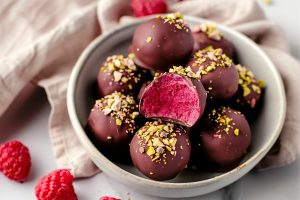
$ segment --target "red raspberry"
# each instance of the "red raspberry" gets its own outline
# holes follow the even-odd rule
[[[28,148],[18,141],[10,141],[0,145],[0,171],[6,176],[10,179],[15,180],[20,182],[24,182],[30,171],[31,165],[31,159]]]
[[[148,15],[162,13],[166,13],[167,11],[167,5],[165,1],[163,0],[132,0],[131,3],[131,7],[133,11],[135,16],[138,17],[146,16]]]
[[[38,183],[35,188],[35,192],[37,199],[38,200],[77,200],[77,197],[74,190],[73,183],[73,177],[69,170],[65,169],[60,169],[54,171],[40,179]]]
[[[121,200],[113,197],[111,197],[107,196],[103,196],[102,198],[101,196],[99,200]]]

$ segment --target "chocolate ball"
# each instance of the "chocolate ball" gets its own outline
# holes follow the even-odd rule
[[[116,91],[121,92],[124,94],[134,93],[139,88],[142,83],[141,79],[145,73],[134,64],[133,60],[133,54],[130,54],[129,57],[125,57],[122,55],[117,55],[109,56],[100,68],[97,79],[99,92],[103,96],[108,95]]]
[[[138,65],[144,68],[153,70],[166,71],[173,65],[177,65],[185,61],[192,54],[194,42],[190,28],[183,22],[182,16],[178,13],[175,14],[171,14],[164,16],[159,16],[146,22],[142,24],[135,30],[133,38],[132,47],[133,52],[135,55],[134,62]]]
[[[199,26],[195,27],[192,33],[194,38],[195,43],[194,50],[195,51],[201,50],[206,48],[209,46],[211,46],[215,48],[221,48],[226,55],[230,58],[233,58],[233,51],[234,53],[233,45],[226,39],[224,37],[217,29],[215,24],[211,23],[206,23]]]
[[[159,120],[160,121],[148,122],[141,128],[137,132],[133,138],[130,144],[130,154],[134,165],[146,176],[152,179],[162,181],[171,179],[177,176],[186,167],[190,157],[190,150],[191,152],[190,141],[188,135],[183,128],[179,126],[172,123],[163,122]]]
[[[138,106],[132,96],[128,95],[127,96],[119,92],[115,92],[110,95],[108,95],[96,101],[96,102],[89,115],[88,120],[88,126],[94,136],[101,145],[108,147],[116,147],[123,144],[129,143],[133,135],[137,128],[135,121],[136,118],[139,114],[138,110]]]
[[[173,73],[165,73],[152,81],[145,89],[141,97],[139,105],[140,105],[140,111],[143,116],[147,118],[159,118],[176,123],[189,127],[193,126],[200,118],[205,108],[206,100],[206,92],[202,85],[200,81],[196,80],[191,80],[190,78]]]
[[[232,168],[237,164],[246,153],[251,141],[251,132],[250,127],[244,115],[239,112],[228,107],[220,107],[213,110],[208,114],[205,127],[199,130],[198,134],[200,137],[200,144],[199,148],[201,148],[210,162],[215,164],[219,168],[228,169],[228,167]]]
[[[265,81],[256,79],[255,76],[252,71],[251,71],[245,67],[238,64],[236,67],[237,70],[239,75],[239,84],[238,91],[234,97],[233,98],[236,104],[240,105],[238,106],[243,106],[251,108],[255,108],[261,96],[263,88],[264,88],[264,82]]]
[[[229,99],[237,92],[238,88],[239,75],[231,59],[224,54],[222,49],[215,49],[211,46],[205,49],[197,51],[186,66],[191,68],[193,72],[200,76],[200,79],[204,87],[207,91],[209,96],[216,99],[221,100]]]

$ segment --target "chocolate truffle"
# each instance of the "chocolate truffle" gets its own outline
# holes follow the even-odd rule
[[[140,111],[143,116],[147,118],[158,118],[177,123],[189,127],[193,126],[200,118],[205,106],[206,96],[206,92],[202,85],[198,80],[195,85],[190,78],[173,73],[166,73],[154,79],[145,89],[142,95],[140,102]]]
[[[159,16],[144,23],[143,23],[135,30],[133,38],[132,47],[133,52],[135,55],[134,62],[141,67],[153,70],[166,71],[173,65],[179,64],[185,61],[191,54],[193,50],[194,42],[190,28],[184,23],[182,15],[178,13],[174,14],[169,14],[165,16]]]
[[[264,88],[264,82],[265,81],[256,79],[255,76],[252,71],[251,71],[245,67],[239,64],[235,66],[237,70],[239,75],[239,85],[237,94],[233,98],[238,105],[252,108],[256,108],[255,107],[261,96],[263,88]]]
[[[218,48],[217,50],[210,46],[202,50],[196,52],[193,57],[187,65],[187,66],[191,68],[193,72],[200,76],[200,79],[204,87],[208,92],[208,95],[212,98],[220,100],[229,99],[237,92],[238,88],[239,75],[231,59],[224,54],[222,49]]]
[[[218,30],[215,24],[210,22],[201,25],[194,28],[192,33],[195,41],[194,51],[195,49],[195,51],[204,49],[209,46],[213,46],[215,48],[221,48],[226,55],[230,58],[234,57],[233,56],[233,47],[231,43],[227,40],[224,37]]]
[[[228,107],[221,107],[214,109],[210,112],[207,117],[206,126],[199,130],[200,140],[200,147],[204,152],[209,161],[213,163],[219,167],[225,168],[229,166],[231,167],[239,162],[245,153],[246,153],[251,141],[251,132],[250,127],[248,123],[243,114]]]
[[[178,175],[186,167],[190,157],[190,150],[191,152],[190,141],[188,135],[183,128],[179,126],[172,123],[163,122],[159,120],[160,121],[148,122],[141,128],[137,131],[130,144],[130,154],[134,165],[146,176],[152,179],[162,181],[171,179]]]
[[[132,96],[128,95],[127,96],[119,92],[115,92],[110,95],[108,95],[96,101],[96,102],[88,117],[88,126],[91,131],[100,144],[109,147],[115,147],[121,144],[129,143],[131,139],[137,128],[135,121],[136,118],[139,114],[138,110],[138,106]]]
[[[102,96],[108,95],[116,91],[121,92],[125,94],[133,93],[134,90],[139,88],[143,74],[142,70],[137,67],[134,63],[132,59],[134,58],[133,54],[129,54],[129,56],[125,57],[122,55],[117,55],[109,56],[100,68],[97,79],[98,83],[98,87],[99,91]]]

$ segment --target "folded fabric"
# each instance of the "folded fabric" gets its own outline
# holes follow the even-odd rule
[[[99,1],[87,0],[61,1],[57,0],[49,1],[6,1],[0,4],[0,41],[1,45],[0,58],[0,89],[3,93],[0,97],[0,114],[2,114],[25,85],[31,81],[45,89],[52,108],[49,125],[49,132],[58,167],[71,169],[76,177],[87,177],[100,171],[89,158],[75,135],[66,110],[66,93],[69,76],[74,65],[80,54],[91,41],[103,32],[110,30],[121,24],[134,20],[131,13],[129,0],[103,0]],[[236,30],[245,34],[259,44],[272,60],[278,69],[284,81],[287,95],[287,115],[284,126],[276,147],[276,151],[271,151],[256,167],[261,170],[282,166],[293,162],[300,154],[300,113],[298,102],[300,98],[299,86],[300,80],[296,77],[300,72],[300,65],[298,61],[289,56],[287,42],[280,28],[268,20],[255,0],[241,1],[237,3],[230,3],[225,0],[194,0],[177,2],[169,1],[170,11],[178,11],[188,15],[192,15],[213,20],[231,27]]]

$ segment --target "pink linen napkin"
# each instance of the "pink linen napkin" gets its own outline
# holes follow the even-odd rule
[[[128,0],[103,0],[99,1],[87,0],[62,1],[58,0],[46,1],[16,1],[3,1],[0,5],[0,88],[0,115],[4,113],[6,109],[27,83],[31,82],[45,88],[52,109],[49,124],[49,133],[57,162],[59,168],[70,168],[76,177],[89,177],[100,171],[89,158],[76,137],[67,114],[66,105],[66,93],[68,80],[71,70],[83,49],[94,39],[103,32],[113,29],[121,23],[126,23],[133,19]],[[288,54],[287,42],[281,30],[274,24],[267,19],[255,0],[241,1],[237,4],[222,0],[194,0],[178,2],[169,1],[170,11],[179,11],[184,14],[207,18],[229,26],[255,40],[270,57],[281,74],[284,81],[287,97],[287,115],[284,126],[275,150],[271,151],[257,166],[260,171],[289,164],[300,156],[300,112],[298,102],[300,98],[299,86],[300,81],[297,77],[300,72],[300,63]]]

